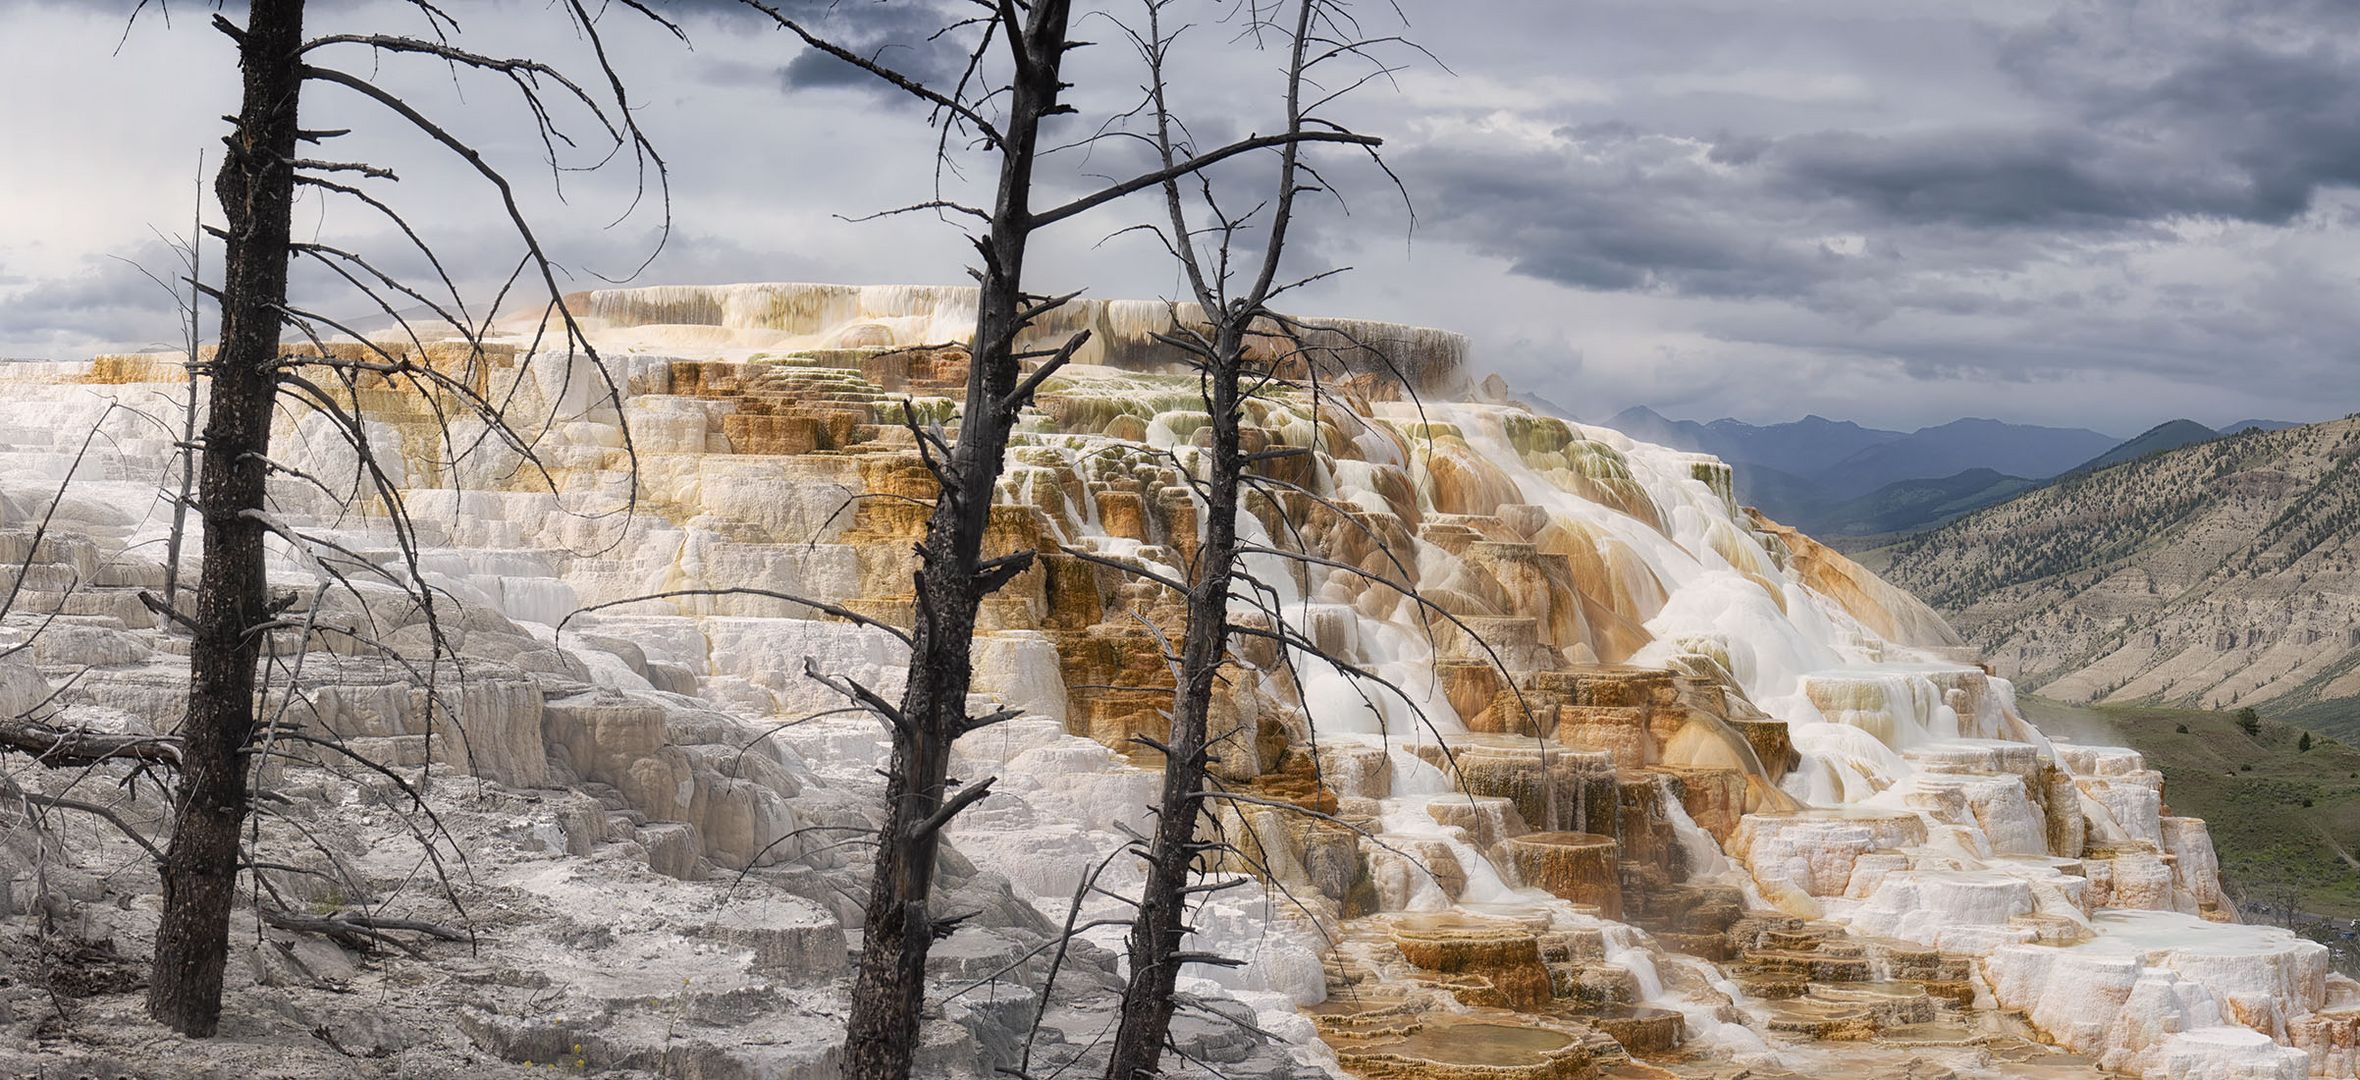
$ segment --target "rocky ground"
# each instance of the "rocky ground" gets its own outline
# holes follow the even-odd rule
[[[389,776],[348,762],[291,763],[269,770],[255,848],[269,890],[238,909],[221,1033],[211,1040],[186,1040],[148,1022],[141,1006],[161,895],[152,862],[142,846],[94,815],[28,801],[59,797],[102,805],[155,844],[162,794],[145,780],[120,787],[121,771],[43,770],[16,756],[0,774],[0,876],[0,1077],[510,1077],[558,1071],[622,1077],[834,1077],[854,934],[844,931],[864,881],[857,840],[868,814],[863,793],[827,789],[788,752],[759,750],[762,729],[668,695],[634,697],[550,676],[536,681],[542,730],[571,739],[543,761],[539,787],[508,786],[446,768],[395,767]],[[945,907],[976,916],[937,947],[923,1075],[977,1078],[1023,1061],[1056,928],[1001,880],[950,854]],[[627,735],[614,722],[636,708],[659,711],[670,746],[710,756],[752,744],[770,780],[814,841],[747,874],[720,867],[701,852],[696,825],[650,821],[617,787],[580,779],[566,763]],[[1053,1001],[1030,1045],[1034,1063],[1062,1063],[1104,1028],[1119,992],[1109,952],[1079,941],[1062,960]],[[1231,1001],[1191,999],[1180,1024],[1181,1045],[1230,1076],[1289,1077],[1308,1071],[1255,1029],[1253,1011]],[[378,947],[265,925],[258,912],[283,908],[303,916],[361,912],[457,929],[457,941],[404,932]],[[132,714],[94,702],[171,666],[166,658],[144,667],[85,673],[60,721],[136,727]],[[568,729],[564,702],[599,696],[605,725]],[[10,659],[19,696],[32,691],[27,652]],[[160,630],[124,633],[172,656]]]

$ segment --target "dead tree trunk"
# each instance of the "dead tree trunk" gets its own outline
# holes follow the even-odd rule
[[[885,823],[865,912],[864,940],[847,1027],[846,1076],[855,1080],[898,1080],[909,1075],[920,1029],[926,959],[933,939],[949,926],[932,915],[930,903],[941,831],[951,816],[985,792],[979,783],[946,800],[952,743],[973,726],[966,708],[976,616],[982,599],[1030,565],[1031,553],[985,564],[981,549],[995,486],[1019,407],[1017,337],[1030,320],[1020,279],[1034,220],[1030,200],[1041,120],[1058,113],[1069,3],[1045,0],[1032,7],[1021,30],[1008,26],[1014,63],[998,185],[988,234],[977,242],[983,261],[966,399],[950,462],[935,469],[941,487],[922,544],[916,582],[917,611],[906,688],[894,726]]]
[[[810,46],[928,104],[942,129],[937,154],[945,154],[956,131],[998,154],[997,188],[988,209],[939,198],[907,208],[954,212],[988,224],[975,243],[981,258],[977,321],[970,347],[970,373],[955,446],[911,420],[910,427],[939,491],[918,551],[915,624],[909,633],[881,627],[910,644],[907,686],[898,707],[852,681],[808,671],[889,725],[891,736],[886,815],[865,912],[864,940],[847,1025],[846,1076],[859,1080],[899,1080],[909,1075],[920,1028],[926,959],[933,939],[951,932],[959,918],[932,915],[931,896],[941,831],[958,812],[985,796],[990,780],[965,784],[952,796],[948,767],[955,740],[1012,714],[966,715],[975,622],[982,600],[1033,565],[1030,550],[984,560],[982,544],[1010,433],[1034,390],[1073,356],[1088,335],[1076,334],[1057,348],[1023,351],[1018,340],[1039,318],[1072,298],[1028,295],[1022,283],[1027,244],[1033,233],[1123,197],[1262,149],[1315,141],[1368,142],[1345,133],[1299,129],[1276,135],[1254,135],[1194,155],[1166,156],[1161,167],[1042,210],[1031,205],[1035,167],[1050,152],[1040,141],[1043,121],[1074,110],[1061,101],[1063,62],[1077,43],[1067,40],[1070,0],[983,5],[991,13],[956,23],[945,32],[972,29],[976,35],[967,70],[954,87],[935,88],[882,63],[874,51],[856,51],[824,38],[770,2],[740,0]],[[988,53],[1004,45],[1012,67],[1004,84],[979,74]],[[875,627],[881,624],[809,599],[784,598]],[[1093,137],[1064,148],[1088,148]],[[1021,365],[1041,361],[1029,375]]]
[[[199,354],[202,341],[203,219],[203,161],[200,153],[196,182],[197,198],[188,248],[187,354],[183,369],[186,379],[178,458],[180,476],[172,508],[172,522],[167,538],[162,596],[166,605],[176,605],[188,510],[195,487],[195,452]]]
[[[1211,434],[1200,489],[1206,500],[1205,534],[1186,588],[1187,617],[1154,832],[1142,849],[1147,874],[1127,945],[1129,972],[1106,1076],[1110,1080],[1148,1080],[1161,1075],[1160,1061],[1169,1038],[1177,974],[1186,963],[1237,966],[1240,960],[1188,950],[1190,882],[1203,856],[1223,845],[1199,840],[1211,763],[1220,752],[1252,753],[1251,735],[1238,747],[1209,746],[1212,696],[1229,658],[1231,593],[1242,553],[1236,525],[1250,467],[1264,456],[1245,453],[1241,431],[1245,401],[1268,387],[1284,384],[1274,360],[1249,358],[1249,347],[1266,322],[1279,322],[1268,305],[1289,287],[1278,277],[1299,194],[1324,188],[1324,181],[1302,158],[1306,133],[1318,128],[1329,140],[1357,144],[1372,154],[1379,141],[1313,115],[1302,94],[1322,60],[1367,55],[1368,42],[1327,41],[1319,56],[1311,52],[1318,26],[1354,27],[1337,0],[1298,0],[1290,25],[1269,25],[1256,16],[1254,26],[1283,34],[1288,46],[1285,89],[1286,139],[1277,146],[1276,190],[1269,202],[1239,218],[1225,214],[1210,182],[1199,182],[1207,226],[1192,226],[1190,204],[1175,176],[1162,184],[1171,235],[1167,239],[1208,326],[1175,326],[1168,338],[1200,372]],[[1167,93],[1171,47],[1181,31],[1166,31],[1161,15],[1170,0],[1145,0],[1146,31],[1131,35],[1151,74],[1146,112],[1155,126],[1150,138],[1167,168],[1185,155],[1185,126],[1175,116]],[[1263,228],[1259,251],[1237,251],[1237,237],[1257,223]],[[1250,275],[1232,283],[1232,266],[1249,267]],[[1284,629],[1280,611],[1268,609],[1274,628]],[[1199,236],[1212,251],[1199,252]]]
[[[345,570],[376,576],[408,595],[425,617],[437,659],[448,653],[399,489],[377,464],[357,387],[371,381],[438,397],[437,415],[469,414],[536,467],[531,439],[506,425],[505,400],[484,395],[469,379],[437,367],[399,305],[422,304],[480,360],[494,312],[474,320],[432,247],[394,207],[359,185],[396,182],[394,171],[370,163],[299,158],[296,147],[349,134],[349,129],[302,130],[298,123],[304,82],[339,85],[449,152],[489,185],[525,253],[516,274],[535,273],[548,292],[543,327],[516,363],[518,380],[549,338],[562,345],[567,365],[585,358],[619,409],[621,391],[563,300],[556,269],[527,220],[513,185],[493,159],[378,83],[334,65],[334,57],[366,51],[375,57],[427,56],[446,72],[496,76],[522,97],[553,173],[626,159],[664,185],[665,167],[638,126],[588,0],[558,2],[600,73],[596,93],[542,60],[485,56],[451,43],[457,24],[432,4],[414,5],[431,26],[431,36],[344,33],[304,39],[304,0],[251,0],[243,27],[217,13],[211,24],[237,44],[243,81],[243,99],[214,185],[224,215],[225,277],[214,295],[221,309],[220,344],[211,360],[191,367],[207,384],[195,506],[205,530],[196,593],[187,607],[142,593],[142,600],[191,633],[191,681],[178,746],[173,836],[162,861],[164,899],[148,999],[150,1015],[187,1035],[210,1036],[217,1027],[228,931],[250,803],[248,766],[260,731],[341,753],[395,780],[431,821],[421,790],[348,748],[258,714],[263,638],[275,628],[328,631],[326,625],[272,621],[296,600],[271,598],[263,543],[271,534],[313,561],[317,575],[342,587],[364,608],[370,601]],[[352,499],[369,498],[386,509],[403,567],[391,571],[271,516],[266,500],[271,461],[271,429],[281,397],[330,420],[357,459]],[[447,306],[353,251],[290,236],[296,188],[350,198],[393,225],[451,295]],[[393,321],[403,342],[391,351],[332,318],[289,304],[289,262],[300,254],[317,261]],[[558,161],[559,147],[578,147],[549,108],[569,101],[613,143],[580,166]],[[312,343],[304,356],[282,355],[281,332],[292,325]],[[341,628],[352,641],[400,660],[399,650],[356,628]],[[679,35],[679,28],[643,4],[619,5]],[[419,676],[435,710],[435,664],[429,661]],[[349,338],[350,354],[328,347],[323,330]]]
[[[1155,1077],[1173,1013],[1173,994],[1179,967],[1193,959],[1181,949],[1189,929],[1186,906],[1189,880],[1206,848],[1197,838],[1202,793],[1214,748],[1208,745],[1212,697],[1229,649],[1228,605],[1238,551],[1236,530],[1243,462],[1239,368],[1244,348],[1243,327],[1224,319],[1216,330],[1206,390],[1211,432],[1210,473],[1206,483],[1205,533],[1187,599],[1187,620],[1155,830],[1147,854],[1146,880],[1128,944],[1130,968],[1107,1077]],[[1236,750],[1252,754],[1251,744]]]
[[[263,505],[287,283],[300,91],[303,0],[252,0],[246,27],[235,32],[243,78],[243,101],[216,184],[227,226],[221,345],[212,365],[198,494],[205,552],[192,616],[191,695],[182,731],[182,772],[176,796],[177,822],[163,867],[164,902],[148,996],[149,1014],[187,1036],[208,1037],[216,1030],[241,834],[249,802],[246,747],[256,722],[255,688],[260,625],[269,618],[263,523],[250,511]]]

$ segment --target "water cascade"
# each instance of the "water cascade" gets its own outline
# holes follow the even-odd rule
[[[2360,987],[2327,972],[2322,947],[2235,922],[2203,822],[2170,814],[2159,777],[2132,752],[2045,739],[1931,610],[1833,551],[1736,505],[1727,466],[1516,406],[1465,402],[1465,340],[1440,331],[1336,321],[1324,392],[1279,391],[1247,417],[1254,446],[1308,451],[1272,462],[1240,525],[1252,541],[1350,568],[1256,556],[1250,570],[1297,631],[1392,687],[1347,676],[1308,653],[1247,640],[1215,707],[1220,783],[1251,796],[1217,812],[1231,849],[1214,870],[1244,883],[1208,897],[1194,946],[1246,961],[1239,969],[1189,968],[1184,989],[1239,1000],[1308,1060],[1371,1079],[1725,1075],[1735,1068],[1862,1076],[1929,1058],[1973,1076],[2353,1077]],[[618,693],[690,695],[716,716],[766,725],[840,708],[805,665],[894,694],[905,653],[892,637],[765,597],[689,597],[616,608],[554,626],[574,609],[656,591],[759,586],[906,621],[913,554],[932,489],[901,416],[954,425],[973,293],[953,288],[744,285],[599,291],[574,300],[624,371],[622,408],[597,407],[584,373],[537,366],[514,399],[543,418],[548,481],[492,448],[452,466],[427,432],[433,412],[390,392],[371,403],[429,550],[421,573],[485,616],[517,665],[578,663],[584,692],[545,701],[524,682],[471,684],[469,747],[435,744],[454,763],[502,784],[546,783],[547,760],[615,795],[643,825],[650,860],[681,877],[801,857],[777,845],[821,789],[869,790],[885,743],[870,719],[822,714],[775,732],[764,772],[722,767],[689,728]],[[1170,676],[1160,646],[1181,634],[1178,598],[1078,554],[1183,576],[1197,539],[1202,402],[1150,336],[1177,312],[1157,303],[1080,302],[1038,333],[1094,332],[1080,362],[1050,379],[1014,441],[987,555],[1031,547],[1041,558],[986,606],[976,654],[977,696],[1024,715],[961,743],[959,774],[1003,779],[949,834],[955,848],[1058,921],[1091,867],[1118,894],[1138,880],[1118,851],[1148,800]],[[161,526],[104,504],[144,505],[169,443],[103,406],[176,391],[177,357],[1,367],[0,438],[16,508],[52,484],[89,423],[115,435],[73,495],[101,545],[138,546]],[[357,657],[314,695],[348,738],[423,739],[425,720]],[[104,578],[70,612],[92,628],[153,626],[130,594]],[[307,484],[283,476],[272,487],[284,515],[370,535]],[[171,688],[100,676],[73,692],[162,714]],[[288,420],[298,467],[329,477],[353,463]],[[1405,395],[1351,340],[1393,350],[1418,396]]]

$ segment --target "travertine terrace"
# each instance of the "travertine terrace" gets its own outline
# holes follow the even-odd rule
[[[1440,331],[1336,321],[1306,374],[1320,383],[1254,405],[1251,439],[1313,452],[1268,463],[1299,494],[1256,497],[1242,526],[1260,545],[1311,552],[1348,570],[1254,555],[1248,570],[1308,637],[1391,687],[1245,642],[1218,709],[1219,781],[1257,797],[1223,812],[1229,872],[1254,879],[1207,901],[1199,945],[1248,961],[1183,979],[1207,1014],[1268,1035],[1237,1044],[1200,1023],[1191,1045],[1242,1074],[1486,1079],[1631,1075],[1913,1075],[1920,1062],[1966,1075],[2272,1078],[2357,1075],[2360,987],[2328,972],[2322,947],[2235,919],[2202,821],[2170,815],[2160,778],[2129,751],[2045,739],[1932,611],[1823,546],[1734,505],[1727,466],[1529,411],[1475,385],[1464,339]],[[850,853],[823,831],[860,821],[884,738],[806,675],[806,664],[892,693],[904,658],[891,637],[777,599],[701,595],[572,613],[644,593],[748,586],[798,594],[890,621],[903,617],[929,483],[901,417],[955,424],[971,295],[961,289],[756,285],[579,295],[624,394],[620,411],[601,403],[589,371],[544,360],[514,389],[547,476],[490,442],[439,438],[424,400],[389,388],[355,390],[427,544],[425,576],[461,603],[460,725],[435,732],[398,664],[314,648],[297,687],[315,725],[406,770],[434,761],[563,811],[514,847],[540,905],[627,888],[648,919],[674,896],[704,971],[756,1005],[676,1010],[658,1050],[637,991],[587,969],[563,992],[610,1021],[611,1068],[655,1071],[686,1025],[713,1075],[829,1075],[823,1020],[841,991]],[[931,1061],[944,1075],[988,1073],[1032,1015],[1025,952],[1066,915],[1078,883],[1139,827],[1156,764],[1131,736],[1157,733],[1178,599],[1075,552],[1181,575],[1195,545],[1196,383],[1167,369],[1150,335],[1176,314],[1161,303],[1079,303],[1043,335],[1093,329],[1083,361],[1050,381],[1010,454],[993,544],[1043,555],[985,608],[977,693],[1025,715],[962,745],[961,774],[1001,780],[951,834],[984,922],[946,941],[936,997],[1006,974],[1017,1010],[957,999]],[[170,726],[181,662],[135,591],[155,578],[168,436],[109,401],[152,407],[179,391],[176,356],[0,367],[0,548],[13,564],[92,424],[108,433],[64,490],[65,540],[33,552],[25,612],[62,612],[40,645],[1,664],[0,702],[58,694],[79,719],[128,727]],[[354,462],[293,415],[280,443],[313,484],[282,477],[275,514],[394,564],[379,521],[334,509]],[[471,1046],[506,1061],[550,1058],[536,1029],[452,989]],[[1105,954],[1093,952],[1050,1017],[1068,1053],[1104,1018]],[[716,893],[751,865],[768,906],[744,912]],[[0,854],[19,905],[37,903],[30,862]],[[513,358],[473,364],[447,361],[505,393]],[[278,572],[310,604],[318,569],[290,559]],[[1099,884],[1122,893],[1137,870],[1116,855]]]

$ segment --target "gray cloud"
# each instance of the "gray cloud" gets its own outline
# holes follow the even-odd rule
[[[1446,220],[1523,272],[1585,288],[1658,288],[1707,296],[1787,295],[1811,300],[1830,280],[1890,274],[1871,257],[1860,274],[1843,274],[1811,235],[1856,233],[1915,264],[2007,271],[2064,243],[2153,237],[2174,218],[2207,218],[2284,225],[2309,210],[2319,189],[2360,183],[2360,62],[2323,27],[2298,35],[2285,27],[2292,13],[2324,10],[2307,0],[2252,5],[2251,26],[2216,11],[2124,3],[2089,4],[2003,38],[1996,57],[2000,69],[2051,108],[2007,120],[1932,117],[1892,131],[1825,129],[1791,133],[1687,132],[1619,115],[1564,124],[1549,148],[1503,151],[1492,141],[1439,140],[1414,149],[1407,162],[1430,186],[1453,194]],[[1995,240],[1990,233],[2038,230],[2046,249]],[[2337,8],[2322,22],[2348,25],[2360,20]]]
[[[973,28],[957,27],[967,12],[943,0],[851,0],[768,0],[766,5],[852,52],[930,85],[953,86],[963,69],[976,34]],[[672,0],[666,13],[689,20],[699,36],[763,34],[777,36],[787,59],[768,68],[775,87],[787,93],[810,89],[851,90],[915,108],[921,105],[855,66],[819,50],[789,44],[792,36],[764,13],[736,0]]]
[[[1514,106],[1451,107],[1396,159],[1419,189],[1439,195],[1429,234],[1498,259],[1512,272],[1579,291],[1657,296],[1684,332],[1738,364],[1745,353],[1832,361],[1854,376],[1882,378],[1902,394],[1939,398],[1977,381],[2000,394],[2021,383],[2182,380],[2192,388],[2236,374],[2237,390],[2297,402],[2331,392],[2339,412],[2360,396],[2345,296],[2353,276],[2340,258],[2358,247],[2342,197],[2360,178],[2360,7],[2303,0],[2247,0],[2233,4],[2091,0],[2009,24],[1959,24],[1918,5],[1898,5],[1889,21],[1840,17],[1835,3],[1793,6],[1837,71],[1863,73],[1868,103],[1774,104],[1734,123],[1691,108],[1693,68],[1613,73],[1614,59],[1585,54],[1611,72],[1599,91]],[[1886,70],[1865,49],[1888,45],[1897,31],[1943,44],[1952,55],[1917,81]],[[1709,13],[1686,8],[1697,54],[1713,54],[1749,28],[1712,28]],[[1720,408],[1762,398],[1760,380],[1738,370]],[[1678,21],[1679,5],[1653,16]]]
[[[1812,411],[1898,426],[1980,414],[2132,431],[2179,412],[2315,417],[2360,406],[2360,317],[2349,302],[2360,246],[2360,6],[2337,0],[1801,0],[1776,5],[1707,0],[1408,0],[1412,29],[1456,74],[1419,63],[1348,115],[1381,135],[1418,208],[1415,236],[1381,177],[1337,175],[1351,213],[1323,204],[1297,234],[1297,272],[1358,267],[1301,294],[1303,308],[1461,328],[1476,338],[1478,362],[1591,417],[1639,402],[1773,421]],[[957,227],[923,215],[856,225],[844,220],[934,195],[933,137],[921,110],[724,0],[675,0],[696,48],[633,32],[613,41],[648,126],[674,165],[678,233],[642,282],[778,278],[956,281],[970,256]],[[216,139],[236,90],[226,51],[205,27],[145,21],[117,58],[121,16],[80,5],[1,0],[15,40],[0,40],[0,94],[79,106],[23,114],[10,160],[0,161],[0,352],[73,352],[170,339],[170,302],[103,252],[137,254],[151,224],[185,231],[188,159]],[[401,205],[424,213],[471,291],[497,283],[513,256],[476,183],[328,95],[306,119],[361,125],[353,152],[399,159]],[[1149,239],[1100,240],[1155,214],[1139,204],[1108,209],[1040,240],[1039,282],[1104,295],[1166,295],[1177,281]],[[569,266],[621,273],[645,255],[649,219],[603,228],[628,200],[622,177],[568,176],[565,203],[535,176],[529,209]],[[846,41],[929,78],[954,77],[962,53],[931,36],[951,0],[789,0]],[[1272,127],[1271,58],[1230,48],[1227,27],[1205,26],[1185,89],[1204,143]],[[1093,17],[1064,133],[1075,138],[1129,105],[1138,83],[1110,27]],[[1108,144],[1060,155],[1042,175],[1045,194],[1074,193],[1139,167],[1138,147]],[[468,33],[512,50],[551,47],[538,5],[489,5],[469,15]],[[506,102],[477,91],[455,109],[506,161],[535,149],[506,127]],[[307,204],[310,227],[403,260],[377,222]],[[321,18],[356,25],[405,5],[339,0]],[[989,163],[969,158],[945,194],[978,196]]]
[[[85,351],[112,346],[144,347],[174,342],[183,317],[175,296],[147,274],[171,283],[183,268],[173,252],[160,241],[150,240],[132,247],[120,257],[89,256],[70,273],[31,279],[0,272],[0,312],[14,341]]]

